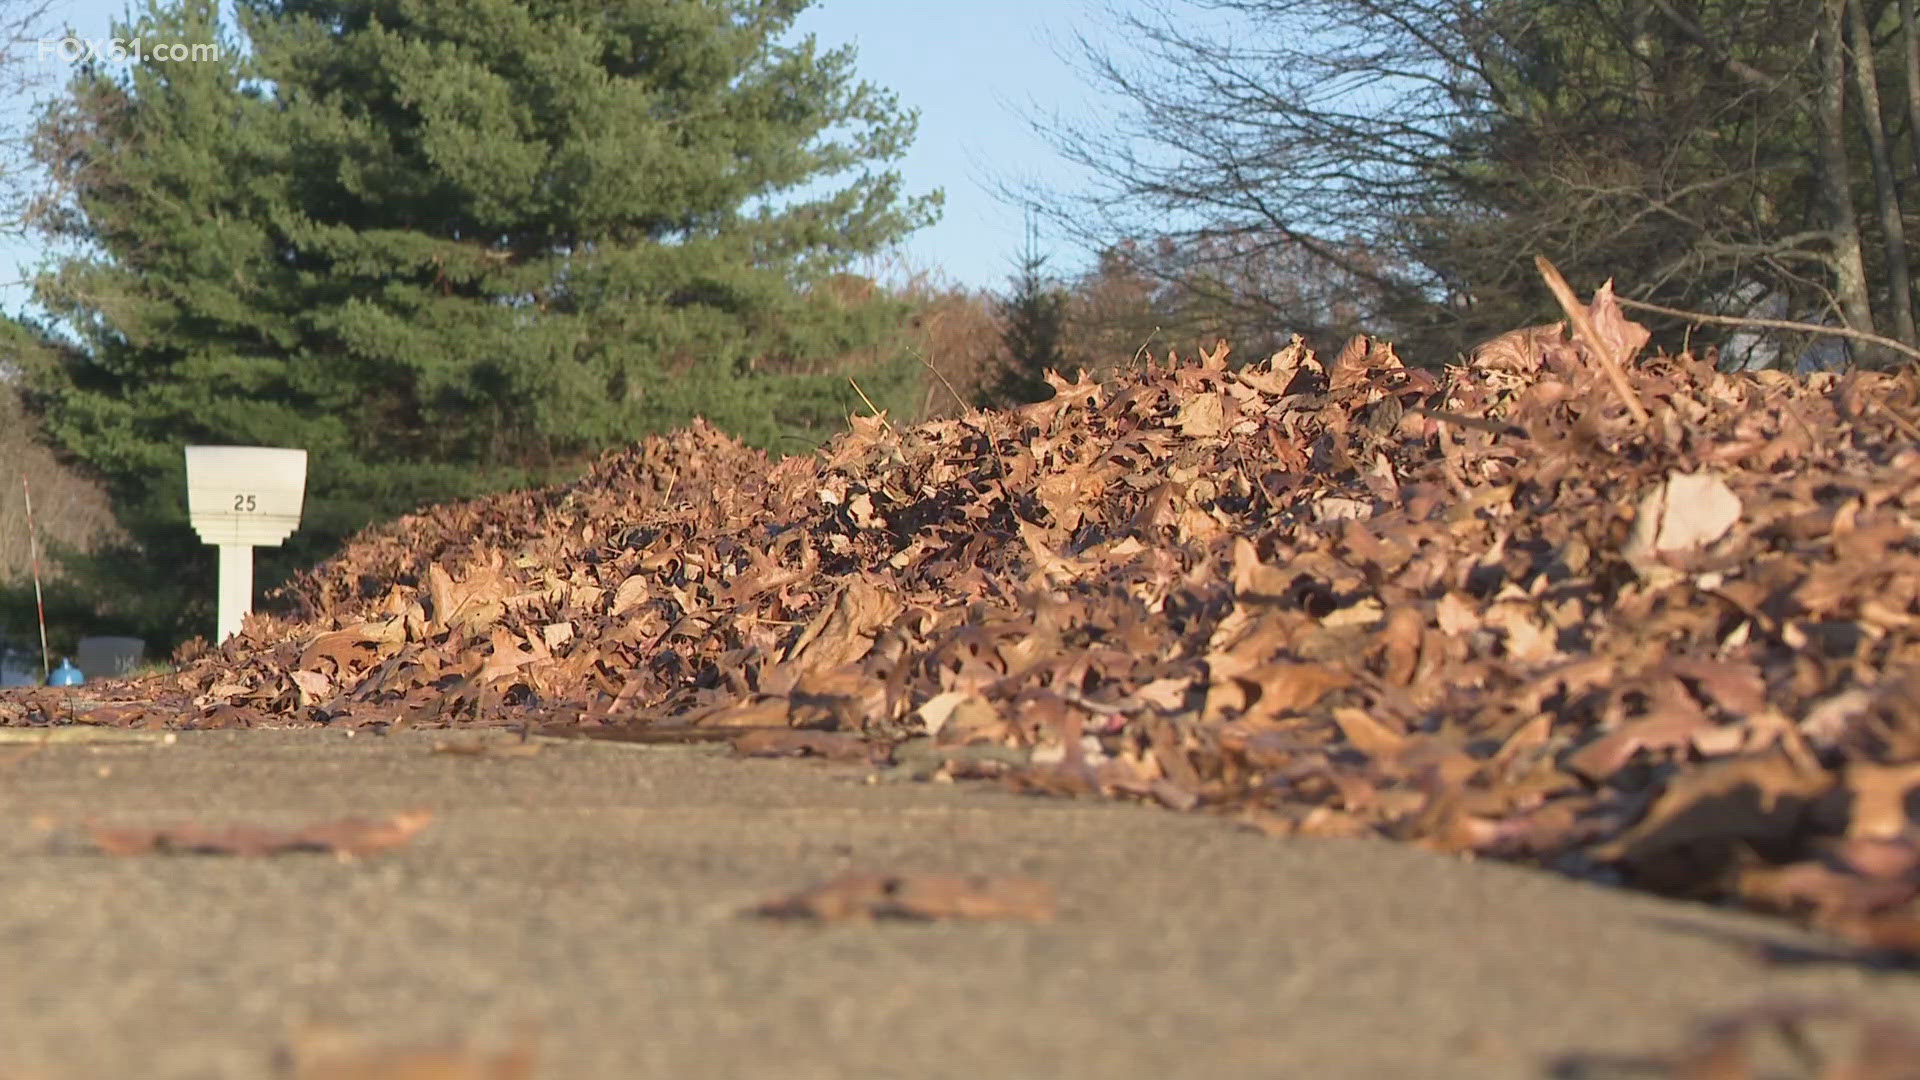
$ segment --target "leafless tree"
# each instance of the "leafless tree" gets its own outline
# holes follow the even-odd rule
[[[29,142],[34,123],[33,110],[24,107],[39,92],[52,86],[63,67],[51,27],[52,0],[0,0],[0,98],[13,103],[13,108],[0,110],[0,234],[21,236],[27,229],[28,219],[37,199]]]
[[[1848,59],[1858,100],[1859,125],[1868,152],[1883,247],[1887,289],[1886,307],[1890,314],[1895,338],[1912,345],[1916,339],[1909,270],[1902,223],[1901,204],[1892,164],[1878,81],[1873,38],[1867,19],[1863,0],[1845,0]]]
[[[1070,196],[1048,191],[1038,200],[1065,235],[1179,291],[1261,276],[1260,261],[1289,265],[1307,277],[1350,281],[1355,289],[1343,298],[1313,290],[1312,307],[1272,293],[1213,293],[1200,299],[1237,308],[1238,318],[1305,332],[1340,332],[1376,319],[1395,300],[1446,292],[1446,283],[1414,260],[1396,259],[1382,222],[1396,217],[1433,187],[1425,166],[1446,157],[1451,136],[1479,104],[1457,100],[1442,55],[1471,56],[1477,46],[1464,23],[1398,17],[1399,4],[1153,2],[1108,14],[1138,51],[1124,55],[1078,40],[1078,59],[1090,80],[1125,104],[1108,120],[1082,123],[1060,116],[1042,117],[1042,128],[1063,155],[1095,178],[1090,189]],[[1382,249],[1357,253],[1348,237],[1371,237]],[[1372,100],[1383,91],[1393,99],[1389,109]],[[1369,78],[1376,74],[1391,83],[1384,91]],[[1323,322],[1336,309],[1351,318]],[[1211,33],[1194,16],[1210,14]]]
[[[1585,288],[1613,276],[1624,295],[1676,307],[1736,314],[1766,310],[1825,319],[1914,343],[1910,274],[1900,215],[1920,166],[1920,39],[1912,0],[1324,0],[1149,0],[1108,13],[1119,48],[1077,40],[1077,63],[1120,106],[1099,118],[1035,117],[1059,151],[1093,178],[1082,190],[1039,193],[1060,230],[1098,252],[1136,238],[1137,270],[1165,281],[1249,282],[1248,259],[1338,284],[1339,303],[1327,304],[1327,290],[1273,289],[1211,298],[1290,330],[1341,332],[1334,310],[1435,358],[1553,310],[1533,271],[1532,255],[1545,252]]]
[[[1821,0],[1822,17],[1817,34],[1818,45],[1813,117],[1816,136],[1816,173],[1831,247],[1830,260],[1835,298],[1848,325],[1865,330],[1874,330],[1858,221],[1853,200],[1852,166],[1845,136],[1845,65],[1844,24],[1848,0]]]

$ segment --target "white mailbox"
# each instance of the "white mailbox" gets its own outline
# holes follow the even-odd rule
[[[307,462],[306,450],[242,446],[189,446],[185,448],[190,522],[203,542],[219,546],[219,588],[216,644],[239,630],[242,617],[252,609],[252,547],[280,545],[299,525],[303,504]]]

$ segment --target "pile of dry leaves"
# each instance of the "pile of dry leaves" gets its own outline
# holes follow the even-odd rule
[[[1360,338],[1325,362],[1300,345],[1237,369],[1219,352],[1137,369],[1107,382],[1055,380],[1051,401],[905,429],[865,417],[817,456],[771,460],[702,425],[610,454],[575,485],[437,508],[374,530],[288,587],[295,618],[251,618],[243,635],[167,677],[108,690],[80,716],[51,690],[0,697],[0,723],[517,725],[644,738],[712,737],[745,729],[753,751],[867,755],[877,769],[994,777],[1032,792],[1117,795],[1239,814],[1277,834],[1376,835],[1803,914],[1867,947],[1920,954],[1920,427],[1916,374],[1728,375],[1688,356],[1635,358],[1647,338],[1604,291],[1572,323],[1513,332],[1438,373],[1404,367],[1388,345]]]

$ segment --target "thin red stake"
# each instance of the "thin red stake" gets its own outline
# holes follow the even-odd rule
[[[37,543],[33,522],[30,486],[27,477],[23,475],[22,479],[30,552],[30,560],[34,586],[43,658],[43,683],[49,679],[51,671],[39,567],[37,559]]]

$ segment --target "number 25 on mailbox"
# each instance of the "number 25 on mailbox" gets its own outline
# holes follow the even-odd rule
[[[280,545],[299,525],[303,507],[307,462],[306,450],[247,446],[189,446],[185,448],[190,521],[203,542],[220,547],[220,573],[217,642],[239,631],[241,618],[252,608],[252,547]]]

